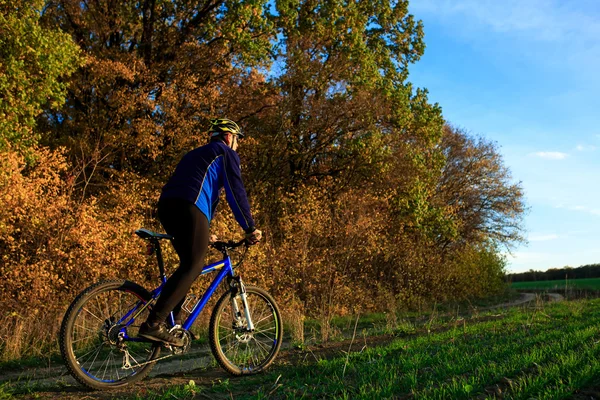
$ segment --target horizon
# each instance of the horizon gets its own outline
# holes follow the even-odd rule
[[[575,270],[580,268],[600,266],[600,262],[596,263],[582,265],[574,266],[567,265],[569,266],[551,268],[544,270],[528,270],[516,272],[512,272],[508,271],[506,273],[507,277],[509,275],[533,272],[539,273],[543,273],[552,270],[559,270],[567,268]],[[575,279],[599,279],[597,278],[572,278]]]

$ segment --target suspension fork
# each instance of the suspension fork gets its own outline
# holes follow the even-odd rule
[[[254,331],[254,326],[248,305],[247,296],[245,286],[240,276],[235,276],[230,278],[230,286],[232,289],[232,293],[231,300],[232,308],[237,319],[242,316],[238,304],[237,297],[241,298],[244,313],[247,323],[247,330],[251,332]]]

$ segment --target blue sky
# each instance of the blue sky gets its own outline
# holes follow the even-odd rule
[[[440,103],[447,121],[472,133],[497,142],[501,153],[515,180],[522,182],[530,210],[525,220],[529,244],[516,248],[508,257],[508,271],[543,270],[554,267],[573,266],[600,262],[600,1],[596,0],[412,0],[409,11],[424,22],[426,48],[424,57],[411,68],[410,82],[429,90],[431,101]]]

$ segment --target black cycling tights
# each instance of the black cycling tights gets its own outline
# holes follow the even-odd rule
[[[209,238],[209,224],[205,215],[194,205],[186,201],[178,199],[162,199],[158,206],[158,215],[161,223],[168,234],[174,236],[173,245],[180,259],[180,266],[166,282],[154,308],[147,319],[149,323],[165,322],[170,312],[174,312],[175,319],[178,319],[181,308],[187,294],[195,280],[200,274],[204,265],[204,260],[207,250]]]

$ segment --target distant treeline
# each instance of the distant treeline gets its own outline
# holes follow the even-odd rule
[[[545,271],[539,271],[529,270],[531,271],[515,274],[507,274],[507,280],[511,282],[544,281],[550,280],[571,279],[575,279],[596,278],[600,277],[600,264],[591,264],[574,268],[570,267],[566,267],[558,269],[556,268]]]

